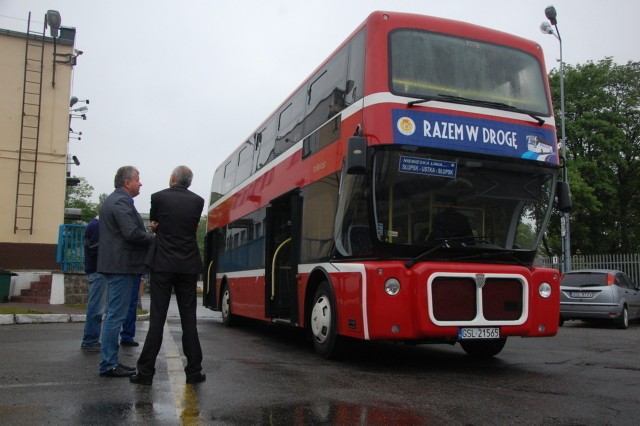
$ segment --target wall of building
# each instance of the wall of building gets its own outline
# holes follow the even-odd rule
[[[64,201],[66,188],[69,120],[69,106],[73,68],[71,64],[55,64],[55,87],[52,83],[54,69],[54,39],[46,38],[43,64],[37,169],[35,185],[33,224],[32,231],[15,230],[17,178],[23,104],[23,90],[25,70],[26,35],[22,33],[0,29],[0,90],[2,97],[0,104],[0,188],[0,269],[58,269],[55,257],[59,225],[64,222]],[[56,52],[67,56],[55,56],[59,60],[66,60],[73,55],[73,40],[60,40],[56,42]],[[42,32],[42,27],[34,30]]]

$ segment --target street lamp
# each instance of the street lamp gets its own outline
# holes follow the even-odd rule
[[[560,66],[559,70],[560,78],[560,92],[561,126],[562,152],[563,163],[562,167],[563,173],[563,180],[568,185],[569,180],[568,175],[566,147],[565,118],[564,76],[564,70],[562,41],[557,24],[557,13],[554,6],[548,6],[545,10],[545,15],[549,22],[543,22],[540,26],[540,30],[545,34],[550,34],[555,36],[559,40],[560,54]],[[569,212],[563,212],[561,218],[562,249],[563,253],[564,272],[571,271],[570,231],[569,216]]]

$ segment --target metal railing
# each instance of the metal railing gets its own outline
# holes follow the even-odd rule
[[[635,282],[640,282],[640,253],[634,253],[630,254],[622,254],[584,255],[575,255],[571,257],[572,270],[591,269],[613,269],[623,271]],[[541,257],[536,260],[536,266],[541,266],[548,267],[560,270],[562,261],[561,257]]]
[[[87,225],[67,224],[63,224],[59,226],[59,233],[56,257],[56,262],[61,263],[61,270],[66,272],[73,271],[84,271],[84,236]]]

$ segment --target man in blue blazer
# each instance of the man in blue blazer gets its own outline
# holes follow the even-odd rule
[[[140,192],[141,183],[138,170],[131,166],[124,166],[118,169],[114,181],[115,191],[106,198],[100,210],[99,233],[99,244],[97,271],[106,277],[108,294],[105,320],[103,324],[100,367],[99,374],[103,377],[126,377],[135,374],[135,368],[125,366],[118,361],[118,340],[121,327],[127,316],[131,295],[138,277],[145,272],[144,260],[154,235],[146,231],[142,219],[136,209],[133,200]]]
[[[177,166],[170,176],[169,188],[152,194],[150,216],[156,237],[148,254],[146,264],[151,270],[150,281],[150,323],[142,351],[137,363],[137,374],[129,378],[132,383],[151,385],[155,371],[155,363],[162,343],[163,329],[166,320],[172,289],[175,293],[180,316],[183,334],[182,341],[183,351],[188,363],[184,369],[186,376],[186,383],[191,384],[202,382],[207,378],[202,371],[202,352],[196,326],[197,290],[197,279],[203,268],[197,242],[196,233],[203,209],[205,199],[188,190],[194,174],[187,166]]]

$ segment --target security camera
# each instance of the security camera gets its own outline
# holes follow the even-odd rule
[[[74,49],[74,53],[79,56],[80,55],[84,54],[83,53],[83,51],[76,49]]]

